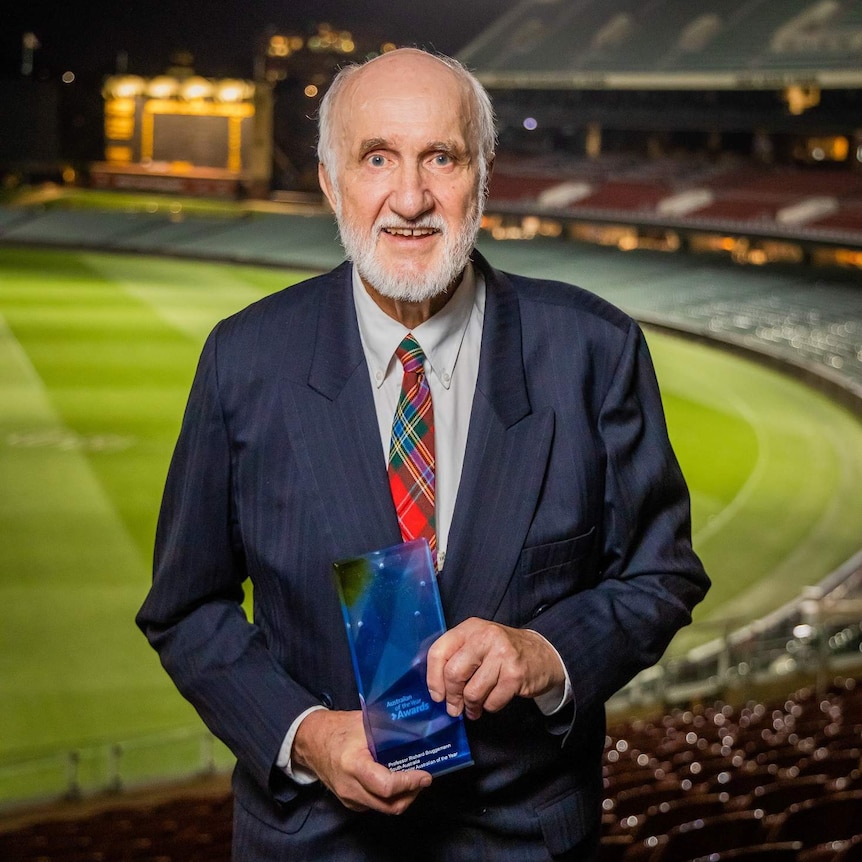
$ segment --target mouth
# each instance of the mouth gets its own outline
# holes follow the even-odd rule
[[[381,230],[385,233],[392,236],[413,238],[414,237],[425,237],[435,235],[439,233],[438,229],[430,227],[407,227],[385,226]]]

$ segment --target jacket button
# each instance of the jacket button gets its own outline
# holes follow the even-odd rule
[[[534,611],[532,615],[533,618],[536,618],[546,610],[549,608],[548,604],[540,604]]]
[[[323,706],[324,706],[328,709],[332,709],[334,702],[332,696],[327,692],[322,692],[320,695],[320,700]]]

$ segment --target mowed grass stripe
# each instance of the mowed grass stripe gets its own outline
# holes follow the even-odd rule
[[[862,507],[862,425],[842,407],[787,376],[751,362],[678,339],[656,339],[650,336],[674,444],[692,489],[695,544],[713,578],[713,589],[695,614],[696,621],[734,619],[741,623],[759,617],[795,597],[803,587],[816,583],[859,549]],[[680,635],[674,647],[680,650],[704,636],[693,629]]]
[[[281,270],[203,262],[180,261],[143,257],[120,257],[101,254],[83,254],[81,259],[102,277],[121,287],[130,295],[152,307],[162,320],[201,345],[215,323],[265,295],[310,276],[311,272],[292,272],[287,274]]]
[[[176,694],[132,621],[149,581],[151,550],[158,501],[199,347],[164,323],[146,306],[84,266],[77,255],[3,252],[0,300],[7,323],[4,354],[0,446],[4,506],[0,547],[0,629],[3,639],[0,699],[15,708],[0,709],[0,751],[4,754],[83,744],[88,740],[123,737],[197,721],[191,709]]]
[[[2,700],[16,708],[0,711],[0,755],[10,756],[197,724],[193,711],[177,694],[132,621],[148,585],[156,514],[167,467],[202,342],[213,323],[290,280],[275,270],[120,256],[4,249],[0,251],[0,306],[21,342],[5,329],[17,362],[4,362],[2,474],[11,513],[0,522],[4,550],[0,582],[4,602],[0,617],[7,660],[0,678]],[[111,541],[113,527],[126,532],[126,554],[117,551]],[[71,476],[55,465],[72,459],[86,476]],[[22,391],[21,373],[11,377],[14,366],[25,369],[27,396]],[[101,511],[87,503],[90,491],[102,501]],[[35,399],[41,410],[23,409]]]
[[[100,735],[105,731],[97,716],[110,716],[109,722],[130,723],[140,712],[140,697],[122,698],[122,692],[157,674],[148,651],[129,623],[140,598],[140,584],[148,575],[149,563],[136,545],[84,453],[90,441],[64,423],[26,355],[4,322],[0,323],[0,443],[0,526],[3,538],[0,542],[0,697],[0,753],[68,745],[70,741]]]

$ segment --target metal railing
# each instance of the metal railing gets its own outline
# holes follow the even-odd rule
[[[718,629],[722,634],[680,656],[672,656],[641,673],[609,701],[609,710],[614,713],[634,708],[666,709],[708,698],[737,702],[756,698],[766,685],[797,676],[812,678],[819,689],[826,688],[834,674],[862,671],[862,552],[859,552],[817,586],[808,588],[797,598],[767,616],[742,626],[726,620],[702,624]]]
[[[72,799],[107,793],[118,793],[131,787],[223,772],[233,768],[234,758],[228,749],[202,726],[178,729],[116,742],[108,742],[48,753],[44,755],[22,758],[0,763],[0,808],[37,800]]]

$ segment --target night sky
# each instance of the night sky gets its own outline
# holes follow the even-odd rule
[[[303,32],[313,23],[324,21],[339,29],[350,29],[356,38],[364,34],[377,39],[419,45],[453,55],[504,12],[517,4],[518,0],[437,0],[427,3],[412,3],[405,0],[238,0],[173,0],[112,0],[86,0],[76,3],[59,0],[5,0],[0,19],[0,76],[13,77],[21,73],[21,33],[33,31],[42,45],[35,55],[35,74],[43,80],[72,71],[81,82],[115,72],[119,51],[128,53],[128,72],[148,76],[164,72],[173,53],[183,48],[194,55],[196,72],[207,77],[251,77],[255,42],[270,25]]]

